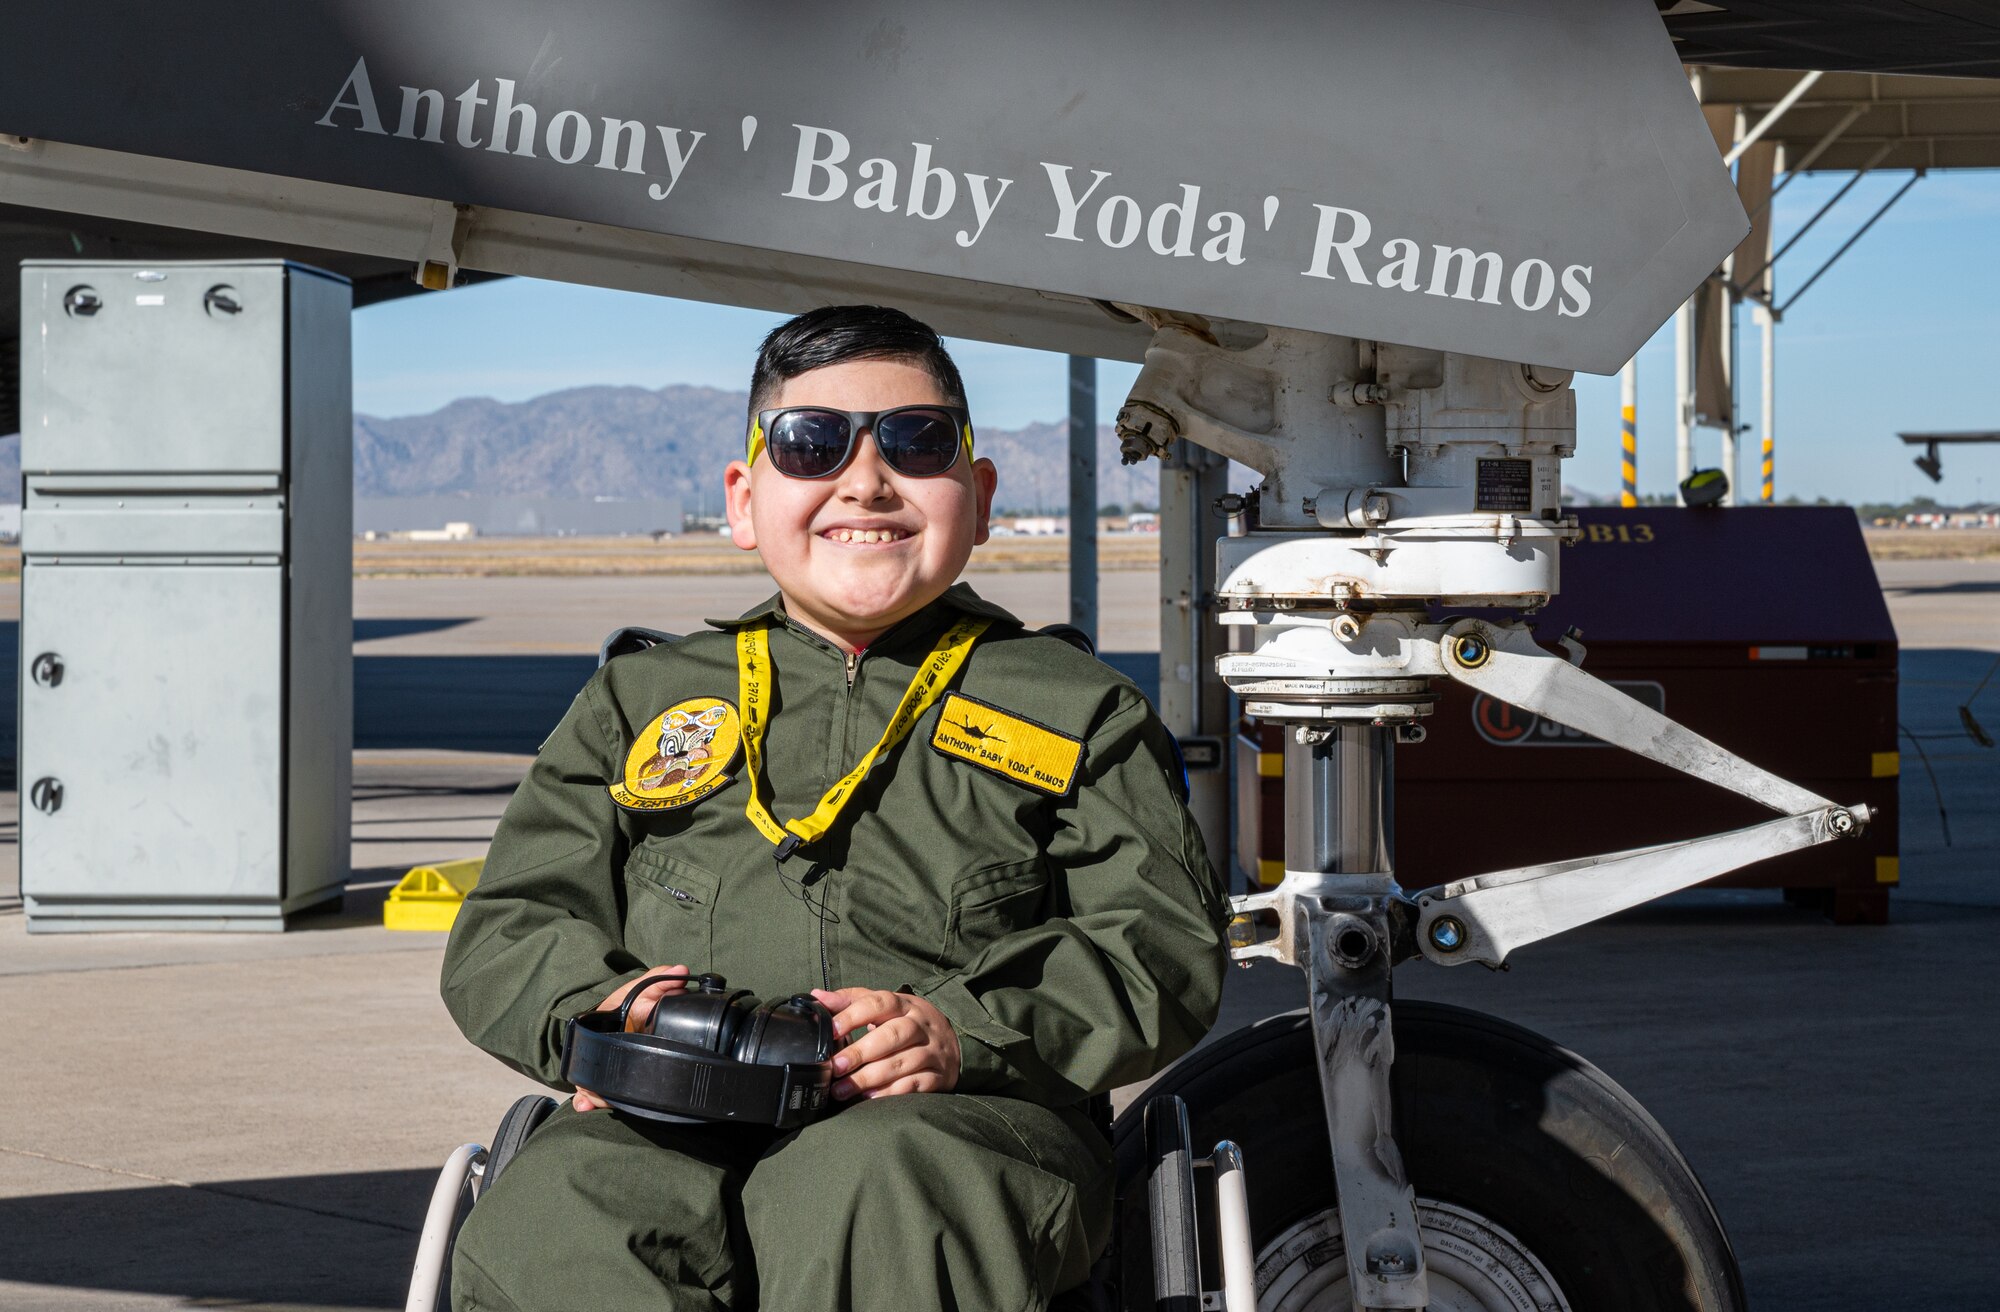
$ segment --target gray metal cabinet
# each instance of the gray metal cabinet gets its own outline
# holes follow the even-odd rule
[[[287,914],[340,895],[348,874],[351,734],[351,413],[347,283],[301,265],[254,263],[119,265],[38,262],[23,265],[23,559],[19,757],[22,891],[30,929],[282,928]]]
[[[261,266],[33,266],[24,268],[22,314],[50,337],[35,343],[24,330],[23,382],[35,390],[36,410],[23,409],[24,454],[66,473],[101,472],[124,476],[185,471],[279,471],[284,466],[287,302],[287,271],[281,263]]]
[[[167,565],[142,567],[30,562],[23,571],[23,651],[56,654],[64,667],[57,687],[30,682],[22,691],[24,759],[35,779],[55,778],[64,790],[61,805],[51,813],[24,806],[31,893],[41,905],[75,898],[163,905],[178,897],[258,901],[281,860],[283,779],[282,569],[276,565]]]

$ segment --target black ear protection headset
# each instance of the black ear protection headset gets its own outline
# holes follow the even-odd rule
[[[767,1006],[746,990],[730,990],[722,976],[708,973],[686,981],[687,988],[659,999],[646,1032],[626,1032],[633,1001],[651,984],[685,977],[661,974],[636,981],[617,1012],[589,1012],[567,1022],[560,1078],[603,1097],[613,1108],[639,1117],[676,1122],[720,1121],[793,1128],[814,1119],[827,1107],[832,1055],[843,1043],[835,1038],[832,1013],[806,993]]]

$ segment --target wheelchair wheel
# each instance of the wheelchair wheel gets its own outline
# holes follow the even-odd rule
[[[1399,1001],[1394,1008],[1396,1053],[1392,1084],[1398,1138],[1417,1196],[1434,1307],[1463,1312],[1548,1312],[1616,1308],[1623,1312],[1738,1312],[1746,1306],[1737,1265],[1724,1231],[1699,1181],[1658,1124],[1622,1089],[1583,1059],[1526,1030],[1475,1012],[1434,1004]],[[1177,1093],[1188,1105],[1194,1144],[1235,1139],[1246,1159],[1259,1307],[1278,1312],[1348,1312],[1350,1300],[1309,1020],[1301,1011],[1253,1025],[1189,1057],[1148,1091],[1148,1098]],[[1147,1162],[1136,1108],[1118,1123],[1123,1306],[1152,1308],[1149,1225],[1134,1203],[1144,1194]]]
[[[559,1105],[557,1100],[546,1095],[525,1095],[512,1104],[502,1118],[493,1136],[480,1188],[481,1193],[490,1188],[527,1138]]]
[[[1150,1098],[1143,1115],[1149,1170],[1148,1196],[1156,1312],[1199,1312],[1202,1292],[1197,1264],[1198,1234],[1194,1180],[1194,1152],[1185,1106],[1173,1097]]]
[[[449,1158],[420,1233],[418,1254],[405,1307],[407,1312],[430,1312],[450,1306],[450,1273],[457,1237],[470,1208],[483,1196],[529,1135],[558,1107],[557,1101],[545,1095],[527,1095],[514,1102],[503,1116],[489,1148],[482,1151],[477,1144],[466,1144]]]

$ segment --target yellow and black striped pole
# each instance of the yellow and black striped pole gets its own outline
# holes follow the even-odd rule
[[[1621,370],[1621,481],[1620,506],[1628,508],[1636,507],[1638,503],[1636,489],[1636,405],[1637,393],[1636,360],[1632,360]]]
[[[1774,503],[1775,349],[1775,316],[1768,305],[1759,305],[1752,311],[1761,329],[1762,340],[1761,435],[1761,503],[1768,505]]]

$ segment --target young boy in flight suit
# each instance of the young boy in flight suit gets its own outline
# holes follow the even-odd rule
[[[506,810],[479,884],[459,914],[443,965],[443,999],[468,1038],[507,1064],[556,1085],[564,1022],[586,1011],[616,1009],[643,974],[716,971],[767,1000],[811,990],[851,1041],[836,1057],[836,1112],[798,1130],[654,1122],[614,1112],[582,1088],[529,1139],[462,1228],[452,1276],[457,1308],[606,1312],[645,1309],[1032,1309],[1082,1279],[1110,1233],[1110,1151],[1085,1099],[1159,1071],[1214,1023],[1223,973],[1225,897],[1184,803],[1184,781],[1170,737],[1132,683],[1062,640],[1032,632],[955,580],[988,531],[995,467],[974,456],[961,378],[934,332],[897,310],[839,306],[796,317],[766,338],[753,375],[749,449],[724,478],[733,541],[760,553],[780,593],[739,619],[605,664],[577,697]],[[640,1027],[673,982],[649,986],[632,1009]],[[924,669],[945,669],[924,701]]]

